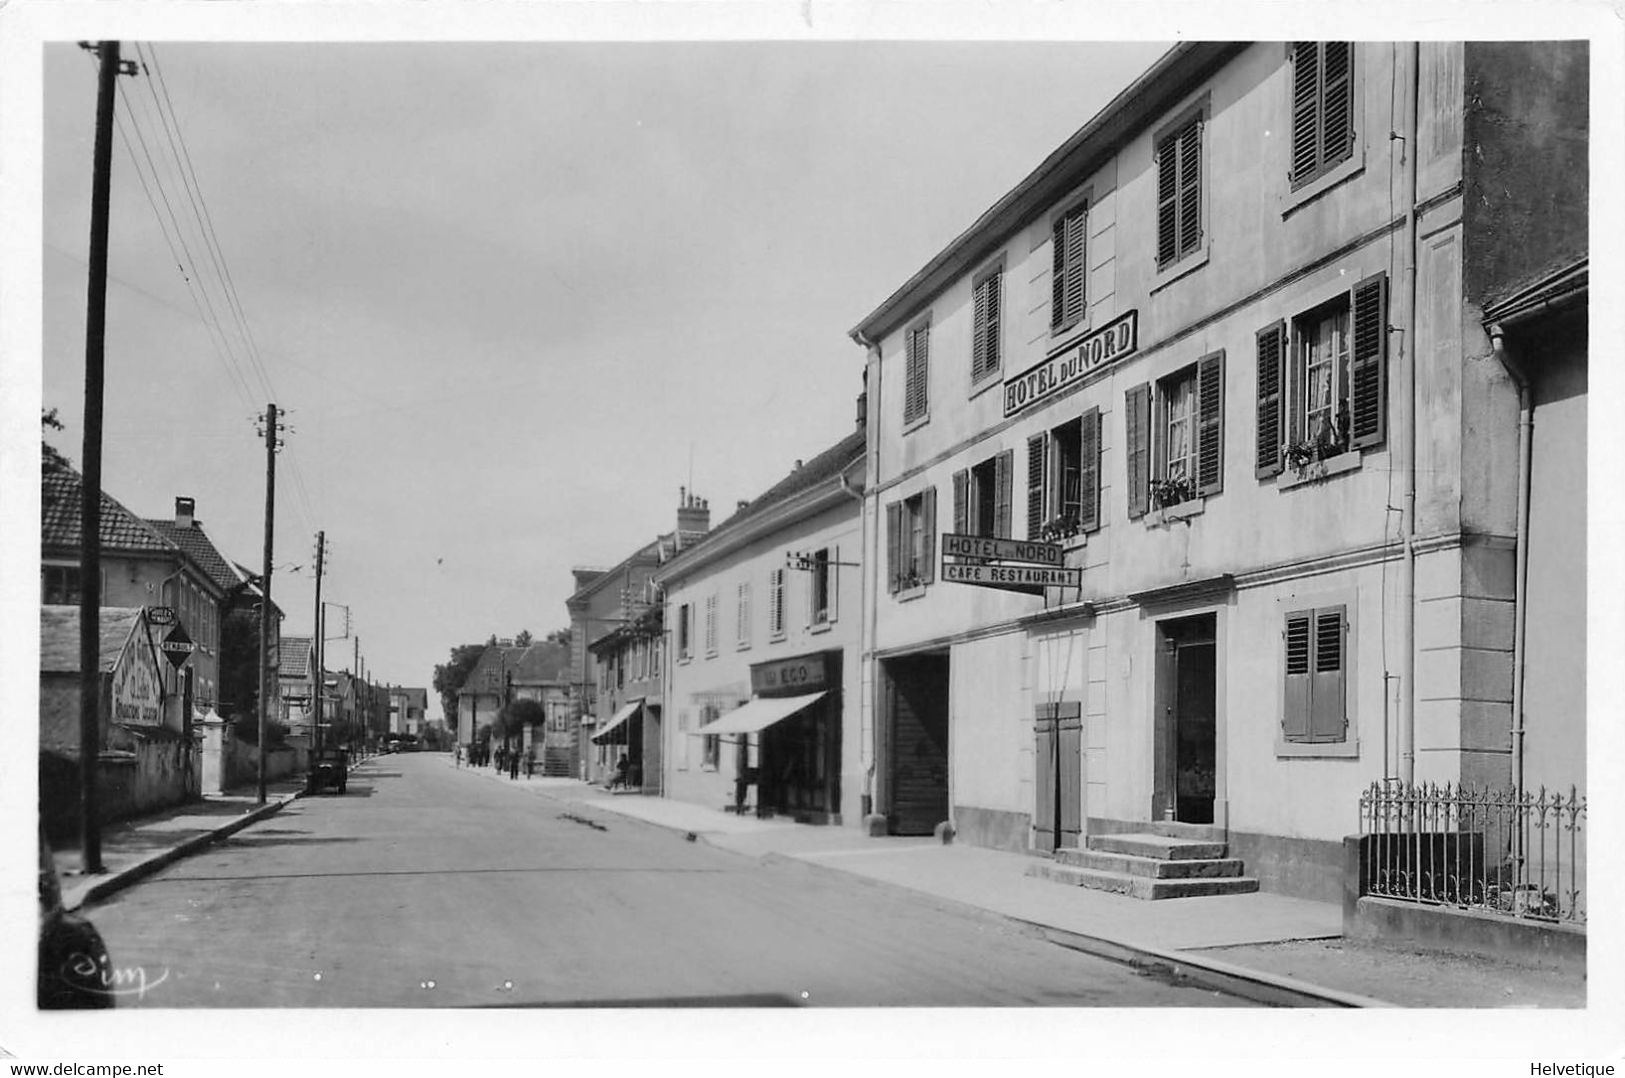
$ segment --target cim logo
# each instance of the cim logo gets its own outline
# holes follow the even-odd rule
[[[93,993],[113,997],[128,996],[141,997],[167,980],[170,971],[166,968],[154,978],[150,977],[144,967],[113,967],[106,956],[99,957],[76,952],[70,955],[58,972],[64,982]]]

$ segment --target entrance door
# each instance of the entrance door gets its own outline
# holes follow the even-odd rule
[[[949,658],[944,654],[888,660],[882,665],[887,674],[890,722],[889,753],[890,796],[889,831],[897,835],[924,835],[949,818],[948,764],[949,756]]]
[[[643,710],[642,792],[647,795],[660,795],[662,791],[662,751],[661,706],[646,704]]]
[[[1035,776],[1034,849],[1049,850],[1078,846],[1081,828],[1081,704],[1074,701],[1038,705],[1035,723]]]
[[[1156,729],[1156,757],[1158,764],[1154,812],[1163,817],[1191,823],[1213,823],[1216,792],[1216,667],[1215,616],[1210,614],[1164,622],[1159,625],[1158,723]]]

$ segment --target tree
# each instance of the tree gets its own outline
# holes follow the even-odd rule
[[[525,728],[543,723],[546,717],[544,707],[533,699],[524,698],[510,702],[499,713],[497,721],[497,731],[506,743],[511,739],[522,741]]]
[[[68,459],[46,440],[42,431],[42,468],[49,472],[70,465]],[[53,408],[48,411],[41,410],[41,426],[46,430],[64,431],[65,427],[58,417],[58,408]]]
[[[468,677],[490,644],[468,644],[451,648],[449,662],[436,665],[432,685],[440,695],[444,714],[449,722],[455,724],[457,713],[457,694],[466,682]]]
[[[516,647],[529,647],[533,642],[533,636],[529,630],[523,630],[515,637],[514,642]]]
[[[545,642],[561,644],[567,647],[572,643],[572,628],[567,626],[563,628],[554,630],[547,635]]]

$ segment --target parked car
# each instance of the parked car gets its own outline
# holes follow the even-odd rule
[[[63,908],[60,883],[42,823],[39,833],[40,866],[38,883],[40,910],[36,998],[39,1009],[83,1009],[112,1007],[115,999],[108,990],[111,962],[102,938],[88,920]]]
[[[345,793],[349,766],[349,753],[343,749],[326,748],[319,750],[312,755],[307,782],[307,790],[312,793],[319,791],[325,788],[336,789],[339,794]]]

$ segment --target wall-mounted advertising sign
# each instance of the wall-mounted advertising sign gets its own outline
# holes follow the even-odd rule
[[[129,725],[162,726],[164,694],[157,664],[149,645],[142,641],[127,648],[113,671],[111,689],[111,715],[114,722]]]
[[[941,537],[941,551],[944,556],[979,560],[1010,561],[1057,567],[1064,565],[1064,548],[1059,544],[1034,541],[1022,541],[1004,538],[945,533]]]
[[[793,659],[760,664],[751,668],[752,693],[760,695],[791,690],[798,690],[810,693],[827,688],[824,655],[816,654]]]
[[[1099,370],[1122,360],[1137,351],[1137,310],[1131,310],[1083,339],[1077,344],[1006,380],[1004,384],[1004,416],[1009,417],[1048,398]]]
[[[945,560],[942,565],[942,577],[943,581],[995,587],[1024,588],[1064,587],[1080,589],[1082,582],[1082,569],[1024,565],[1007,565],[953,562]]]

